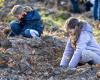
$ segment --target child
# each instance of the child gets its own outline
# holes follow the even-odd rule
[[[12,21],[10,24],[11,29],[12,31],[10,35],[11,36],[17,36],[21,35],[25,37],[30,38],[40,37],[43,31],[43,26],[41,21],[41,17],[37,11],[36,10],[32,10],[29,6],[16,5],[12,8],[11,12],[16,19],[17,20]]]
[[[93,35],[93,32],[92,27],[89,23],[84,21],[80,21],[79,19],[75,18],[70,18],[66,21],[65,25],[68,35],[68,40],[66,45],[65,50],[63,54],[63,56],[60,63],[60,66],[65,67],[72,68],[76,68],[78,65],[78,63],[86,63],[90,61],[92,61],[94,65],[95,64],[100,64],[100,47],[97,43]]]

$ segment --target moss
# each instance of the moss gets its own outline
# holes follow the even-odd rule
[[[67,13],[63,11],[59,11],[58,13],[53,14],[49,14],[47,15],[45,11],[41,11],[40,13],[44,22],[47,20],[49,20],[53,22],[55,24],[61,27],[63,27],[64,24],[67,18],[70,17],[68,13],[67,15]]]
[[[99,30],[95,28],[94,29],[94,35],[98,43],[100,43],[100,30]]]
[[[6,0],[0,0],[0,6],[1,8],[4,4],[4,1]]]

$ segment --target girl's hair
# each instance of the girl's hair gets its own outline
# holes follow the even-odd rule
[[[74,49],[76,48],[76,44],[78,39],[80,35],[81,30],[84,24],[84,22],[80,21],[79,20],[79,19],[72,17],[68,19],[65,24],[65,27],[67,31],[68,36],[68,38],[70,33],[69,32],[70,29],[75,29],[75,33],[72,35],[70,41],[71,39],[71,44]]]
[[[66,20],[64,27],[65,27],[68,34],[69,34],[69,30],[71,29],[75,29],[76,30],[81,29],[84,22],[79,20],[79,19],[72,17],[70,17],[70,18]]]
[[[23,11],[28,12],[32,11],[32,8],[28,6],[16,5],[12,8],[11,13],[11,14],[15,15],[14,16],[22,13]]]
[[[74,29],[76,25],[77,26],[79,22],[79,20],[73,17],[72,17],[68,19],[67,20],[65,24],[65,28],[68,29]]]

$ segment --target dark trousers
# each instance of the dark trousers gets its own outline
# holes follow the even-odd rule
[[[95,0],[94,3],[93,16],[95,20],[99,20],[100,22],[100,0]]]
[[[10,24],[11,29],[12,33],[11,31],[10,36],[17,36],[21,35],[25,37],[31,38],[32,37],[30,33],[30,29],[27,29],[23,30],[23,28],[18,21],[12,21]]]
[[[72,5],[72,9],[73,13],[79,13],[80,12],[78,0],[70,0]]]

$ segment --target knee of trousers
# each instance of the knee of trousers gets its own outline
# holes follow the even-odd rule
[[[10,22],[9,26],[12,28],[18,26],[19,26],[19,22],[15,20],[14,20]]]
[[[32,38],[32,36],[30,32],[30,29],[26,29],[24,33],[24,36],[30,38]]]
[[[19,23],[20,22],[13,20],[15,21],[10,22],[10,24],[9,25],[13,33],[16,33],[14,34],[19,35],[21,32],[21,27]]]

